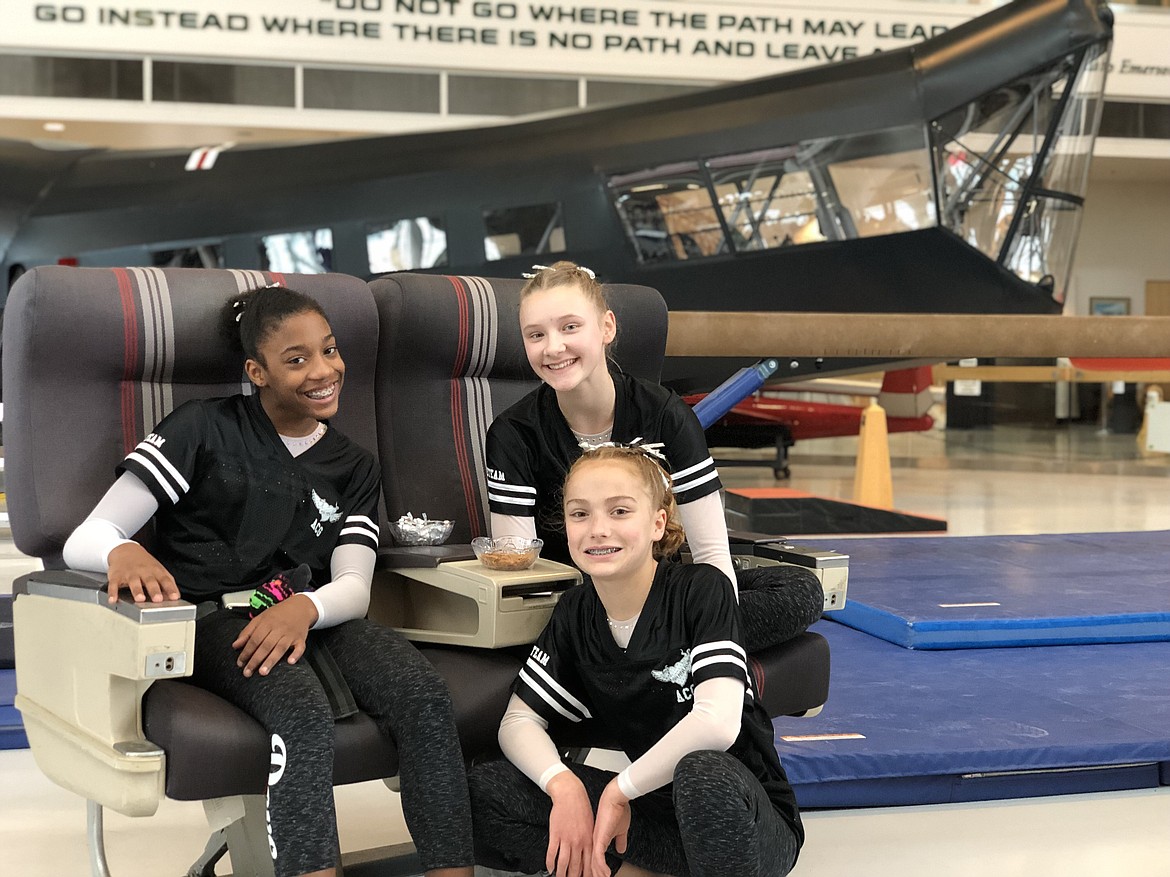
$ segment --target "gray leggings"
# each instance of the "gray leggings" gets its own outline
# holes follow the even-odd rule
[[[815,574],[804,568],[788,565],[760,567],[736,571],[739,594],[741,631],[746,651],[750,653],[787,641],[803,632],[822,615],[824,598],[823,589]]]
[[[734,757],[724,752],[698,751],[686,755],[674,770],[673,810],[661,793],[632,800],[627,850],[619,856],[612,846],[606,858],[614,872],[624,860],[653,872],[686,877],[784,877],[794,866],[799,848],[798,837],[774,809],[759,781]],[[469,775],[473,808],[476,862],[486,867],[532,874],[544,870],[551,802],[547,795],[509,762],[502,760],[476,766]],[[568,766],[583,783],[594,808],[614,773],[570,762]]]
[[[433,667],[398,632],[362,619],[310,633],[310,642],[325,642],[360,708],[373,719],[381,732],[396,742],[399,757],[402,802],[405,818],[425,869],[472,865],[471,818],[466,779],[448,688]],[[243,677],[231,645],[248,621],[223,609],[198,621],[193,682],[235,704],[258,721],[271,737],[272,761],[268,790],[269,840],[277,877],[290,877],[335,866],[338,844],[332,785],[334,718],[321,683],[306,662],[279,662],[268,676]]]

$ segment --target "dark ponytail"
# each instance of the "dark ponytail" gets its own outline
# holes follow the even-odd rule
[[[235,348],[244,352],[245,356],[264,364],[259,352],[259,347],[288,317],[305,312],[317,313],[328,322],[328,318],[318,302],[305,294],[277,285],[270,285],[243,292],[233,297],[225,305],[222,317],[224,333]]]

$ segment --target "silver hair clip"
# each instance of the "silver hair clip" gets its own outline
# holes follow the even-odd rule
[[[241,321],[246,305],[246,300],[242,299],[232,302],[232,308],[237,312],[234,319],[237,323]]]
[[[537,265],[533,265],[532,268],[533,273],[521,273],[523,279],[534,279],[541,271],[550,270],[550,266]],[[596,280],[596,275],[594,271],[584,266],[577,265],[576,269],[587,275],[592,280]]]

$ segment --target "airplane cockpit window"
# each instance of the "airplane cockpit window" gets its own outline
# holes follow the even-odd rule
[[[1071,54],[1052,65],[992,91],[932,122],[941,222],[967,242],[1029,282],[1051,286],[1058,301],[1064,297],[1087,182],[1088,166],[1099,121],[1108,56],[1106,46],[1093,46],[1087,52]]]
[[[566,248],[562,205],[558,202],[545,204],[511,207],[484,211],[485,238],[484,243],[486,261],[494,261],[517,256],[534,256],[564,252]]]
[[[367,251],[370,274],[378,274],[396,271],[423,269],[447,265],[447,239],[442,220],[434,217],[419,217],[412,219],[403,219],[369,228],[367,232]]]
[[[910,231],[937,225],[931,156],[922,126],[912,125],[858,135],[814,140],[754,152],[711,158],[703,162],[683,163],[609,178],[611,196],[642,263],[673,261]]]
[[[713,159],[707,163],[718,197],[719,206],[731,234],[735,250],[739,252],[774,248],[825,240],[817,214],[816,188],[811,175],[793,164],[797,148],[788,147],[748,154]]]
[[[921,126],[912,125],[845,137],[825,138],[758,152],[715,158],[706,163],[737,252],[801,244],[876,236],[933,227],[936,223],[930,155]]]
[[[690,162],[661,167],[637,173],[611,177],[609,183],[611,194],[628,236],[634,244],[639,260],[644,263],[679,261],[728,253],[727,236],[704,175],[697,163]]]
[[[283,273],[319,274],[333,271],[333,237],[331,228],[284,233],[264,236],[260,243],[260,258],[262,270]]]

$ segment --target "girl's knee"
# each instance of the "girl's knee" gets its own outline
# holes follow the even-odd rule
[[[467,775],[470,798],[474,815],[477,808],[498,809],[501,803],[511,797],[508,790],[516,788],[521,782],[528,783],[527,779],[509,762],[503,759],[477,764],[469,770]]]
[[[700,813],[710,808],[713,803],[741,796],[740,764],[736,759],[724,752],[709,750],[700,750],[686,754],[676,766],[673,779],[673,798],[681,819],[684,812]]]

